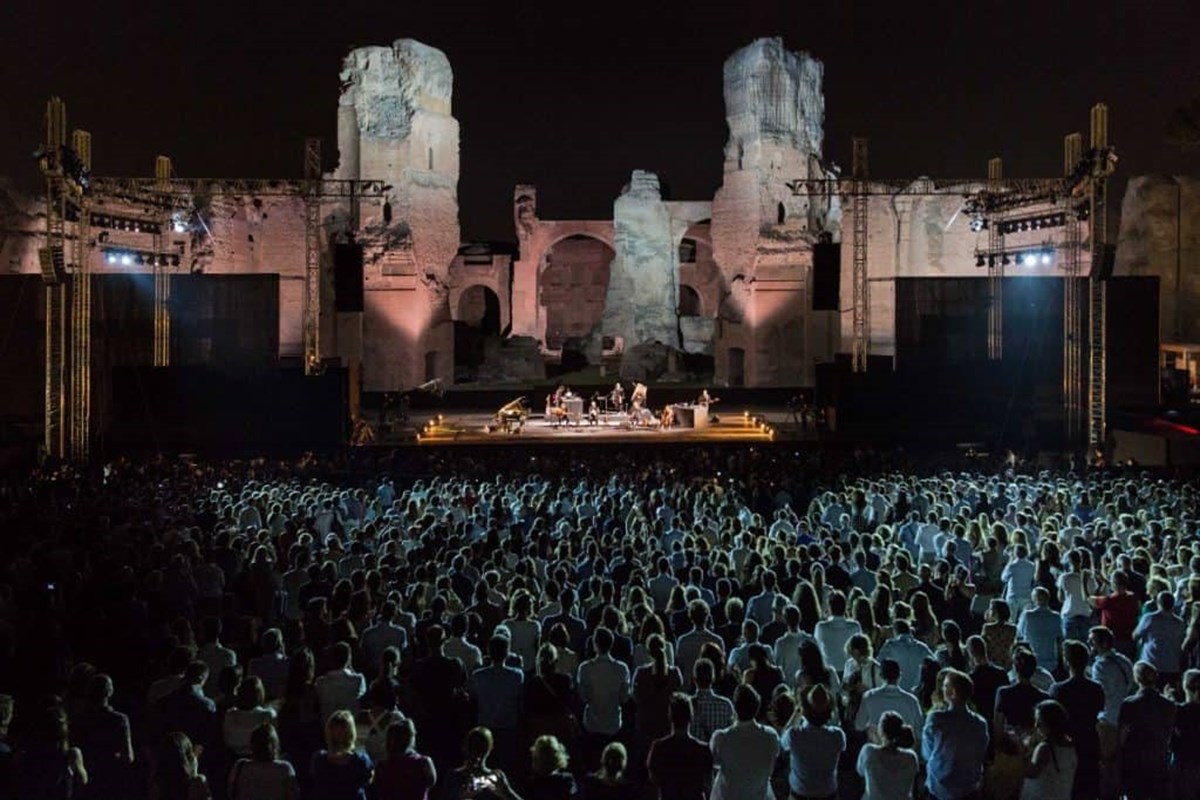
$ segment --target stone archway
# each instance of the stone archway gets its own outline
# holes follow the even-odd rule
[[[603,317],[611,266],[616,253],[609,243],[589,233],[575,233],[559,239],[546,248],[539,267],[538,286],[538,303],[545,320],[545,348],[553,354],[568,349],[581,355],[588,339]]]
[[[457,295],[454,311],[454,366],[456,382],[462,380],[467,381],[480,379],[480,367],[487,363],[489,348],[494,352],[500,341],[501,329],[501,304],[498,294],[489,286],[479,282],[463,288]]]

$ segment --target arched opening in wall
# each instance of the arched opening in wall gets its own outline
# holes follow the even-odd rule
[[[687,238],[682,238],[679,248],[679,264],[691,264],[696,262],[697,258],[697,243],[695,239]]]
[[[488,352],[499,348],[501,316],[499,296],[490,288],[483,285],[472,285],[460,295],[455,313],[455,383],[479,380],[479,368],[487,359]]]
[[[730,386],[745,386],[745,350],[742,348],[730,348],[728,352],[728,382]]]
[[[593,343],[589,339],[603,318],[612,261],[616,254],[608,244],[592,236],[577,234],[560,240],[547,250],[539,277],[539,301],[547,320],[545,348],[551,354],[547,369],[554,372],[578,371],[590,363],[588,353],[593,350],[598,358],[599,342]]]
[[[787,219],[787,209],[784,203],[780,202],[777,207],[777,224],[782,225],[786,223]]]
[[[680,284],[679,289],[678,314],[682,317],[696,317],[703,316],[703,310],[701,297],[695,288],[686,284]]]
[[[438,369],[438,351],[426,351],[424,358],[424,382],[428,382],[439,378]]]

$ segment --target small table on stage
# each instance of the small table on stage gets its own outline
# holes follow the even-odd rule
[[[567,420],[576,425],[581,425],[583,414],[583,397],[564,398],[563,405],[567,413]]]
[[[675,405],[675,422],[682,427],[699,430],[708,428],[709,418],[708,405]]]

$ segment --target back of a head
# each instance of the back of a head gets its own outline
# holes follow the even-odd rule
[[[693,706],[691,697],[681,692],[675,692],[670,699],[669,710],[670,723],[677,729],[687,729],[693,717]]]
[[[598,627],[593,636],[594,647],[598,653],[606,655],[610,652],[614,642],[614,638],[612,632],[608,629],[604,627]]]
[[[505,636],[496,634],[489,639],[488,646],[488,653],[490,658],[495,666],[503,666],[505,663],[510,651],[510,639]]]
[[[386,734],[386,749],[390,758],[405,753],[414,745],[416,734],[415,726],[412,720],[407,717],[389,725]]]
[[[338,641],[333,647],[330,654],[331,662],[336,668],[345,669],[351,665],[352,652],[350,645],[344,641]]]
[[[761,706],[761,698],[757,691],[751,686],[747,684],[740,684],[735,690],[733,700],[736,716],[739,721],[749,721],[755,719]]]
[[[901,668],[899,662],[894,659],[886,658],[880,662],[881,674],[886,682],[890,684],[895,684],[900,680],[901,674]]]
[[[253,760],[263,762],[271,762],[277,758],[279,750],[279,739],[273,723],[268,721],[262,723],[251,732],[250,741],[250,747]]]

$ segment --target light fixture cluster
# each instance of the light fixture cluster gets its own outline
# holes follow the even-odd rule
[[[104,255],[105,263],[110,265],[129,266],[179,266],[181,261],[178,253],[171,254],[121,250],[105,250]]]
[[[1054,263],[1055,254],[1053,246],[1048,245],[1029,249],[1006,251],[992,254],[976,251],[976,268],[988,267],[1015,265],[1030,267],[1041,265],[1045,266]]]
[[[137,219],[104,214],[93,213],[90,218],[91,227],[158,235],[161,231],[161,224],[155,221]]]
[[[1006,220],[999,222],[999,233],[1004,234],[1060,227],[1066,225],[1066,212],[1055,213],[1016,219]]]

